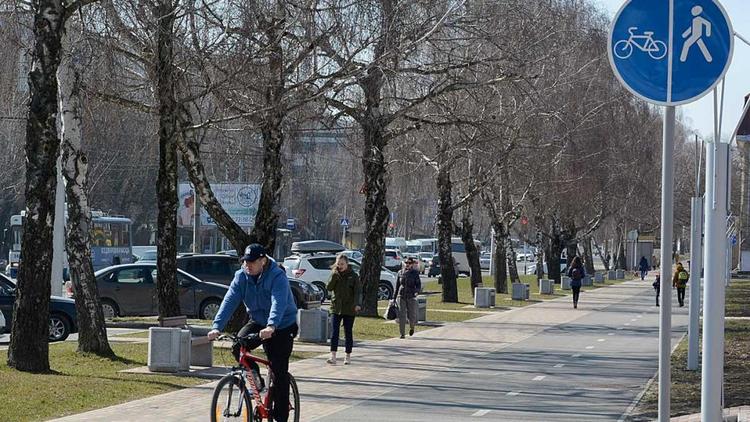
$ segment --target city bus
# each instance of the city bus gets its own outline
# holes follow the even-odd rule
[[[92,224],[90,240],[93,266],[95,271],[108,266],[133,262],[132,249],[132,234],[131,229],[132,221],[128,218],[120,216],[108,216],[100,211],[92,211]],[[8,264],[5,272],[12,278],[16,277],[21,257],[21,245],[24,215],[11,215],[10,224],[12,246],[9,251]],[[64,274],[68,272],[67,255],[64,260]]]

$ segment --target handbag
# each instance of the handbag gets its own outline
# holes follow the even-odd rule
[[[399,310],[395,300],[391,300],[393,301],[390,301],[388,306],[384,315],[385,320],[395,320],[398,316],[398,312]]]

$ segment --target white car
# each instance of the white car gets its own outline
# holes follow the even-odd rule
[[[402,266],[402,257],[401,252],[397,249],[386,249],[384,253],[384,265],[388,270],[393,271],[399,271]]]
[[[567,269],[567,265],[566,258],[560,258],[560,272],[562,275],[566,275],[565,272]],[[528,274],[532,274],[536,273],[536,263],[535,263],[528,265],[526,268],[526,273]],[[547,263],[545,261],[543,265],[544,274],[549,274],[548,271]]]
[[[0,313],[0,334],[1,334],[5,333],[6,329],[6,321],[3,313],[1,311]]]
[[[491,258],[490,253],[482,253],[480,256],[480,268],[483,270],[489,270],[490,268],[491,262]]]
[[[325,298],[329,300],[329,294],[327,291],[326,286],[331,274],[331,270],[337,255],[325,253],[316,254],[311,254],[293,255],[285,258],[283,264],[288,276],[292,277],[305,281],[321,288],[325,294]],[[381,267],[380,280],[378,287],[378,300],[392,299],[395,289],[397,280],[396,275],[384,267]],[[361,262],[350,257],[349,262],[353,270],[359,275]]]

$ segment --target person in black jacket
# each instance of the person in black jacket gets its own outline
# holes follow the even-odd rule
[[[400,338],[405,338],[405,326],[407,318],[410,326],[409,335],[412,336],[417,322],[418,303],[416,297],[419,293],[421,289],[421,282],[418,269],[418,266],[413,258],[408,258],[403,269],[399,273],[396,289],[399,308],[399,320]]]
[[[642,256],[639,263],[640,276],[642,281],[644,280],[646,275],[647,275],[649,268],[648,260],[647,260],[645,256]]]
[[[577,308],[582,283],[582,279],[586,276],[580,257],[576,256],[573,260],[567,274],[571,279],[571,286],[573,293],[573,307]]]

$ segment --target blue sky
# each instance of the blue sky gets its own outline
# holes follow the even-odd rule
[[[724,111],[724,115],[722,127],[722,135],[727,138],[734,129],[742,112],[744,96],[750,93],[750,47],[735,36],[733,59],[726,76]],[[707,139],[713,134],[713,95],[710,93],[694,103],[678,107],[678,113],[682,113],[686,122],[696,130],[699,134]],[[750,14],[748,10],[749,0],[724,0],[720,2],[725,9],[731,21],[735,32],[750,40]],[[623,0],[593,0],[603,10],[607,11],[611,20],[625,1]]]

